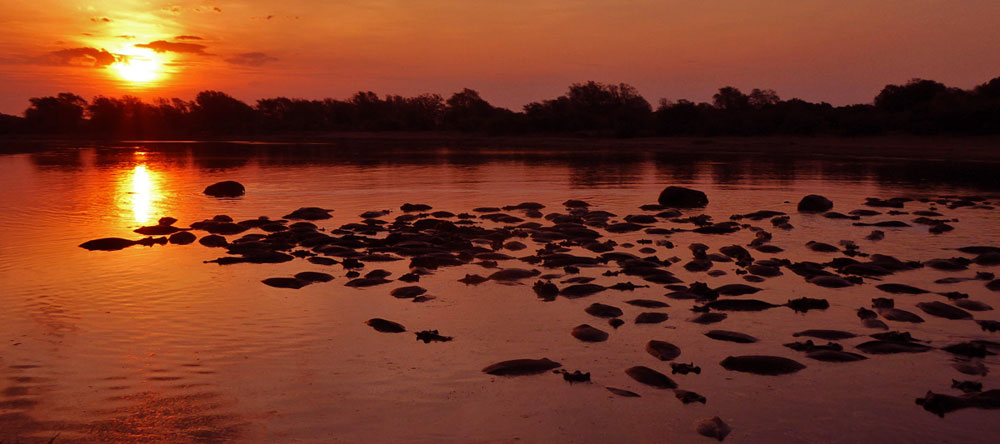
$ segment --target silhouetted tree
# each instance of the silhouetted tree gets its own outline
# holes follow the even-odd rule
[[[254,109],[245,103],[219,91],[203,91],[196,96],[195,104],[192,110],[199,130],[217,134],[228,134],[253,132],[256,115]]]
[[[61,133],[74,132],[79,130],[83,121],[83,115],[87,102],[80,96],[70,93],[59,93],[56,97],[49,96],[29,99],[31,105],[24,113],[27,126],[34,131],[46,133]]]
[[[742,111],[750,107],[750,98],[741,92],[738,88],[728,86],[719,89],[717,93],[713,95],[713,104],[716,108],[727,111]]]

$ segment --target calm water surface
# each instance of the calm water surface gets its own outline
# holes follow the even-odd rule
[[[622,217],[655,200],[662,187],[676,183],[704,190],[712,201],[704,212],[723,222],[732,214],[768,209],[790,212],[794,230],[782,231],[758,221],[786,251],[774,256],[823,262],[837,256],[805,250],[805,241],[856,240],[863,250],[916,261],[962,255],[948,249],[968,245],[1000,245],[1000,211],[964,208],[942,211],[958,221],[953,232],[929,236],[926,226],[884,229],[887,239],[878,243],[862,240],[871,229],[793,211],[804,194],[819,193],[831,198],[842,213],[861,207],[865,197],[933,197],[950,194],[997,195],[994,165],[888,161],[862,162],[832,158],[747,158],[742,156],[600,151],[351,149],[317,145],[121,144],[112,146],[58,147],[36,153],[0,157],[0,442],[34,442],[58,435],[57,442],[708,442],[692,430],[695,421],[718,415],[734,428],[727,442],[992,442],[1000,432],[996,411],[966,409],[939,419],[913,402],[927,391],[951,393],[951,379],[974,379],[988,388],[1000,388],[997,372],[975,378],[957,372],[946,352],[873,356],[864,362],[841,364],[816,362],[780,345],[793,340],[791,333],[809,328],[834,328],[868,335],[853,312],[883,294],[869,284],[843,289],[820,288],[789,272],[758,285],[766,290],[753,297],[777,303],[804,296],[828,298],[832,308],[800,315],[784,308],[731,315],[724,323],[706,327],[689,322],[691,301],[667,300],[660,285],[629,292],[608,291],[577,300],[539,301],[528,284],[466,286],[456,281],[467,273],[491,274],[476,264],[444,269],[419,281],[436,299],[419,305],[387,294],[401,282],[365,289],[348,288],[341,266],[325,267],[298,260],[281,264],[203,264],[225,252],[199,245],[135,247],[115,252],[90,252],[77,245],[101,237],[140,238],[131,231],[170,215],[182,226],[223,213],[239,220],[266,215],[276,218],[304,205],[333,208],[335,218],[317,223],[326,229],[357,221],[362,211],[392,209],[392,220],[403,202],[422,203],[453,212],[534,201],[547,205],[543,212],[565,212],[562,201],[579,198]],[[669,373],[669,367],[643,351],[649,339],[667,340],[683,349],[678,361],[700,364],[703,373],[674,377],[682,387],[706,395],[708,404],[682,405],[672,393],[638,385],[623,370],[641,364]],[[593,384],[568,384],[555,374],[503,379],[480,373],[490,363],[522,357],[547,357],[592,374]],[[926,269],[900,273],[885,279],[938,291],[963,291],[978,300],[1000,307],[1000,294],[987,291],[980,280],[940,286],[934,279],[997,270],[976,266],[953,274]],[[970,339],[997,340],[974,323],[925,316],[925,324],[889,324],[938,345]],[[726,371],[717,363],[734,354],[772,354],[796,359],[809,367],[791,376],[767,377]],[[690,242],[719,246],[750,243],[755,234],[744,230],[720,237],[678,232],[670,237],[676,248],[657,247],[657,256],[690,259]],[[449,343],[420,343],[411,334],[380,334],[363,323],[374,316],[399,321],[411,331],[435,329],[456,339]],[[260,279],[320,270],[337,276],[333,282],[292,290],[266,287]],[[634,325],[632,319],[643,310],[623,303],[635,297],[667,301],[670,320],[659,325]],[[595,301],[622,307],[626,324],[616,331],[582,310]],[[239,199],[213,199],[200,193],[207,184],[228,179],[241,181],[249,192]],[[612,332],[610,341],[588,345],[569,336],[570,329],[584,322]],[[717,264],[729,274],[716,278],[671,267],[684,282],[739,283],[734,264]],[[762,339],[753,345],[714,341],[702,335],[713,327],[744,332]],[[896,295],[896,306],[920,313],[915,303],[945,298],[935,295]],[[664,237],[638,233],[605,236],[622,243]],[[405,274],[408,260],[366,266]],[[582,270],[607,285],[629,279],[600,276],[604,267]],[[617,398],[604,385],[640,392],[642,398]],[[849,350],[866,339],[861,337],[840,342]],[[931,205],[912,201],[906,210],[926,209]],[[978,319],[999,319],[989,311],[976,314]],[[994,371],[999,359],[987,357],[985,365]],[[531,267],[516,260],[500,267]],[[663,221],[663,227],[691,227]]]

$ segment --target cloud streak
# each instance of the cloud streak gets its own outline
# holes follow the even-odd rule
[[[241,53],[225,59],[226,62],[237,65],[248,66],[259,66],[279,60],[278,59],[261,52],[249,52],[247,53]]]
[[[76,66],[102,68],[109,66],[119,60],[119,56],[109,52],[104,49],[100,49],[89,47],[79,47],[53,51],[46,54],[45,61],[51,64]]]
[[[141,43],[133,45],[139,48],[145,48],[150,49],[158,53],[169,52],[204,55],[209,55],[203,51],[208,47],[199,44],[178,42],[170,42],[163,40],[158,40],[148,43]]]

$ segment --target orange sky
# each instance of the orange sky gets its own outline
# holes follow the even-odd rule
[[[527,102],[561,95],[570,83],[588,80],[632,83],[652,103],[659,98],[707,100],[719,86],[773,88],[784,98],[797,97],[840,104],[870,101],[883,85],[922,76],[966,89],[1000,75],[1000,0],[769,0],[498,0],[288,0],[278,1],[4,0],[0,23],[0,112],[21,113],[29,97],[71,91],[89,98],[95,94],[193,98],[197,90],[221,89],[249,102],[264,97],[344,98],[359,90],[408,95],[432,91],[446,96],[464,87],[476,88],[492,103],[517,109]]]

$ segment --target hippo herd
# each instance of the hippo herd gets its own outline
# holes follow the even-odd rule
[[[662,191],[656,204],[640,205],[638,213],[622,216],[593,208],[583,200],[564,201],[565,210],[542,213],[546,206],[535,201],[499,207],[479,207],[460,213],[436,210],[427,204],[404,203],[394,219],[389,210],[372,210],[360,215],[361,220],[323,229],[317,223],[333,218],[333,209],[305,206],[274,220],[266,216],[240,221],[221,215],[179,227],[176,219],[164,217],[155,225],[137,228],[140,239],[102,238],[82,243],[82,249],[109,251],[138,246],[202,244],[225,254],[209,262],[222,266],[239,263],[265,264],[298,261],[341,270],[345,287],[364,288],[397,283],[388,296],[421,303],[435,299],[419,282],[443,268],[475,265],[486,272],[465,274],[459,281],[471,287],[489,282],[512,284],[527,283],[540,301],[584,298],[607,292],[635,291],[640,288],[664,288],[662,299],[635,298],[624,302],[642,311],[631,320],[636,324],[661,324],[676,314],[662,311],[674,304],[687,304],[691,313],[685,321],[706,326],[722,323],[733,314],[769,310],[793,310],[800,313],[830,308],[827,299],[802,297],[777,303],[753,297],[766,289],[756,285],[791,272],[805,283],[827,288],[847,288],[869,284],[886,295],[936,299],[916,302],[910,312],[888,297],[874,298],[870,307],[857,308],[857,327],[876,332],[866,335],[849,331],[816,329],[804,330],[791,335],[799,340],[782,345],[819,364],[861,362],[884,354],[917,353],[940,350],[954,356],[954,369],[971,377],[986,375],[985,357],[1000,353],[1000,342],[977,340],[938,346],[896,330],[931,316],[957,322],[974,322],[985,332],[997,332],[1000,321],[979,317],[994,307],[960,292],[933,292],[914,286],[887,281],[895,274],[921,268],[950,272],[1000,265],[1000,246],[957,247],[954,257],[917,260],[864,252],[854,241],[808,241],[806,249],[831,256],[827,262],[796,261],[780,257],[784,249],[771,243],[774,231],[794,230],[790,213],[770,209],[735,215],[721,223],[704,214],[691,214],[708,205],[708,196],[700,191],[672,185]],[[838,214],[831,199],[815,194],[802,197],[795,211],[863,227],[890,228],[925,226],[932,235],[948,233],[958,221],[940,213],[946,209],[993,209],[987,197],[946,195],[936,199],[870,198],[861,204],[866,208]],[[939,416],[963,408],[1000,409],[1000,389],[986,390],[976,381],[954,381],[958,395],[929,392],[915,403]],[[559,373],[568,382],[596,384],[587,372],[562,370],[562,364],[546,357],[523,357],[490,364],[481,371],[498,377]],[[584,343],[603,343],[626,322],[622,308],[596,301],[583,309],[594,321],[566,328],[572,337]],[[769,376],[784,375],[806,370],[807,364],[782,356],[736,354],[717,363],[724,370]],[[658,258],[655,253],[676,248],[670,239],[674,233],[691,232],[707,236],[721,236],[742,231],[754,233],[751,243],[726,245],[713,252],[707,244],[693,243],[686,248],[689,257]],[[706,397],[682,388],[669,376],[649,366],[639,365],[623,370],[626,375],[650,389],[671,390],[683,404],[708,402]],[[657,363],[670,362],[671,374],[701,374],[699,365],[674,362],[681,354],[680,347],[660,339],[650,339],[645,350]],[[305,270],[292,276],[269,276],[260,282],[271,287],[291,290],[335,281],[334,274]],[[747,283],[713,286],[701,281],[685,283],[670,270],[671,266],[706,275],[706,279],[734,273]],[[1000,281],[992,272],[980,271],[969,277],[943,277],[936,284],[978,281],[986,294],[1000,291]],[[714,327],[703,334],[710,339],[738,344],[761,341],[751,334]],[[695,424],[696,432],[722,441],[732,429],[717,416]],[[208,195],[229,198],[245,195],[242,184],[225,182],[205,188]],[[378,333],[402,333],[408,330],[401,323],[376,317],[366,323]],[[435,330],[415,331],[418,342],[447,342],[454,339]],[[377,264],[409,260],[409,272],[396,277]],[[635,232],[649,237],[620,245],[611,235]],[[620,282],[602,286],[581,270],[592,270]],[[641,393],[605,386],[610,393],[624,397],[642,397]],[[865,238],[873,245],[887,236],[883,230],[873,230]],[[851,351],[838,342],[868,336]],[[625,252],[634,247],[640,254]]]

